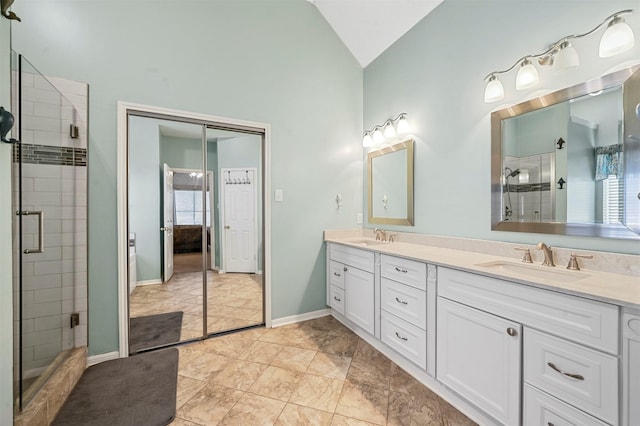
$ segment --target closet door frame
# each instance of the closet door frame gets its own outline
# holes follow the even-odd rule
[[[263,191],[265,195],[263,199],[263,225],[264,250],[263,254],[264,304],[263,309],[266,327],[270,328],[272,323],[271,306],[271,233],[269,225],[271,221],[271,210],[270,199],[267,195],[271,192],[270,177],[270,143],[271,133],[269,124],[215,116],[193,112],[165,108],[128,102],[119,101],[117,108],[117,201],[118,297],[119,348],[118,353],[119,358],[129,357],[128,266],[128,225],[127,221],[128,213],[128,116],[133,115],[171,119],[238,131],[262,134],[263,144]]]

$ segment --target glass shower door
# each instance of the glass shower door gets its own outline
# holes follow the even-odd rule
[[[86,152],[73,147],[77,131],[75,124],[77,112],[71,103],[41,74],[23,56],[12,53],[12,108],[15,118],[14,137],[21,142],[13,145],[12,181],[13,191],[12,207],[15,213],[13,231],[14,287],[14,300],[15,382],[16,405],[22,410],[63,360],[70,349],[74,347],[74,322],[78,319],[75,313],[75,268],[82,253],[76,253],[74,232],[80,209],[76,209],[76,165],[86,165]]]

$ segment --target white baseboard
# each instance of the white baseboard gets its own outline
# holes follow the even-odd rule
[[[89,356],[87,362],[88,366],[90,366],[101,363],[107,361],[120,358],[119,352],[118,351],[114,351],[108,353],[95,355],[93,356]]]
[[[137,281],[136,283],[136,286],[140,286],[153,285],[162,284],[162,280],[160,279],[154,279],[152,280]]]
[[[273,328],[295,323],[305,321],[322,317],[327,316],[331,314],[331,309],[323,309],[315,311],[276,319],[272,319],[271,324]]]

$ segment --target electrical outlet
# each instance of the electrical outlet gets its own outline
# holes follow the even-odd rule
[[[362,213],[358,213],[357,216],[356,223],[358,224],[362,224],[363,222],[363,215]]]

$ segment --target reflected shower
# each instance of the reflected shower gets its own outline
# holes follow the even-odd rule
[[[505,167],[504,172],[505,178],[505,182],[507,197],[507,204],[505,207],[505,220],[509,220],[513,213],[511,200],[510,193],[509,178],[515,177],[521,173],[521,171],[519,168],[514,170],[508,167]]]
[[[521,173],[520,169],[513,170],[508,167],[506,167],[505,170],[505,177],[508,181],[508,178],[517,176],[518,175]],[[508,170],[508,174],[507,172]]]

